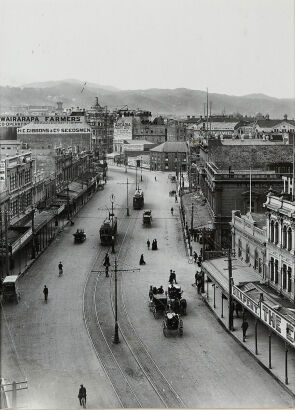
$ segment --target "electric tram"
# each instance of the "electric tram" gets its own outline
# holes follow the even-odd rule
[[[141,189],[137,189],[133,197],[133,209],[142,209],[144,205],[144,195],[142,190]]]
[[[112,245],[112,241],[116,239],[117,229],[117,217],[107,217],[104,221],[100,228],[100,236],[101,244],[104,245]]]

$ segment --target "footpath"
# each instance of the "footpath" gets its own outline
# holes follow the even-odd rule
[[[257,330],[258,340],[256,345],[255,336],[255,317],[247,312],[247,320],[249,324],[245,340],[243,337],[242,324],[243,320],[242,316],[242,312],[234,312],[233,325],[233,331],[229,330],[228,304],[227,300],[223,300],[222,289],[217,285],[210,281],[205,281],[205,292],[199,295],[215,316],[218,321],[227,332],[269,373],[273,376],[280,385],[295,398],[295,350],[290,346],[287,347],[284,341],[272,331],[270,342],[270,332],[268,327],[259,321]],[[187,234],[193,221],[193,228],[203,228],[211,225],[211,218],[209,209],[202,197],[202,192],[187,193],[183,195],[179,204],[179,210],[183,231],[183,235],[187,250],[188,257],[196,252],[198,256],[202,253],[202,249],[203,245],[198,242],[196,237],[190,239]],[[196,266],[196,271],[200,271],[200,267],[191,259],[192,263]],[[269,346],[271,342],[271,358],[269,354]],[[287,373],[286,370],[286,349],[287,351]],[[192,217],[192,203],[194,204]],[[193,284],[196,289],[197,295],[197,286]]]

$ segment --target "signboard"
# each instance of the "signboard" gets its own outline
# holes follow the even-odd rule
[[[295,326],[287,320],[284,316],[280,314],[274,309],[267,305],[264,301],[256,302],[244,292],[240,290],[236,285],[232,285],[232,293],[233,297],[237,300],[249,310],[264,323],[267,327],[271,328],[274,332],[281,336],[284,340],[288,341],[295,348]]]
[[[70,124],[69,126],[65,126],[60,128],[54,128],[56,127],[50,128],[32,128],[28,127],[28,128],[24,127],[20,128],[17,129],[17,134],[55,134],[76,133],[89,133],[89,135],[92,131],[91,128],[85,127],[82,128],[78,127],[71,128]]]
[[[132,118],[130,117],[123,117],[118,119],[116,123],[114,125],[114,137],[113,135],[114,142],[118,140],[131,140],[132,138]]]
[[[53,116],[8,116],[2,115],[0,118],[0,127],[21,127],[27,124],[32,123],[48,124],[63,123],[82,124],[86,121],[84,116],[69,116],[65,115]]]

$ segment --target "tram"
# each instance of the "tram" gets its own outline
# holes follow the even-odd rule
[[[113,237],[115,242],[117,231],[117,218],[115,217],[111,218],[107,217],[104,221],[100,228],[100,236],[101,244],[104,245],[112,245],[112,243]]]
[[[142,209],[144,205],[144,195],[142,190],[141,189],[137,189],[133,197],[133,209]]]

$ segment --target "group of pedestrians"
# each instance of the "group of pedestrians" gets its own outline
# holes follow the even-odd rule
[[[46,304],[48,300],[48,295],[49,291],[47,286],[45,284],[43,290],[44,300]],[[63,273],[63,265],[61,261],[60,261],[58,265],[59,276],[61,276]]]

